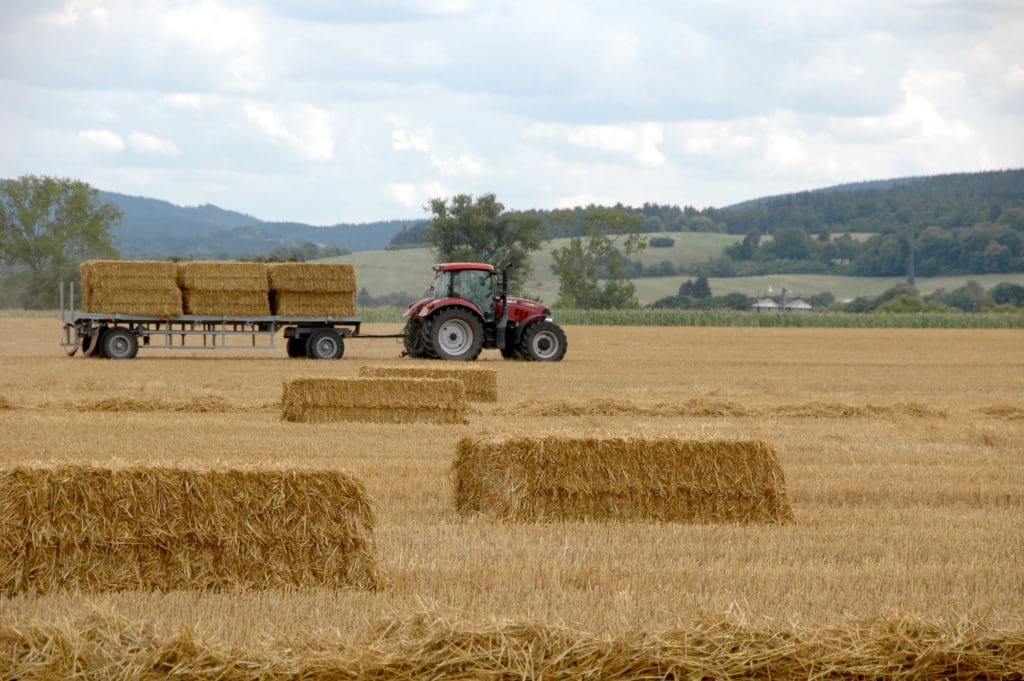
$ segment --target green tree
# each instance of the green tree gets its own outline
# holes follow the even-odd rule
[[[10,304],[26,308],[40,308],[55,307],[59,298],[59,282],[78,280],[78,264],[87,259],[117,257],[117,252],[112,243],[111,230],[120,225],[123,213],[111,203],[100,204],[99,193],[84,182],[70,179],[30,176],[22,176],[16,180],[0,183],[0,256],[10,272],[4,283]]]
[[[432,213],[432,221],[426,233],[426,240],[432,247],[435,257],[444,262],[472,261],[509,266],[510,283],[515,286],[523,285],[530,271],[530,254],[538,249],[547,238],[541,217],[537,215],[507,211],[492,192],[479,196],[475,201],[470,194],[459,194],[449,199],[435,198],[430,201],[428,211]]]
[[[621,209],[591,206],[580,213],[572,211],[561,211],[554,217],[561,222],[581,222],[578,236],[572,237],[566,245],[551,252],[554,260],[553,270],[559,279],[559,305],[572,308],[599,309],[634,308],[639,306],[630,276],[628,256],[638,253],[646,246],[641,234],[642,219]]]

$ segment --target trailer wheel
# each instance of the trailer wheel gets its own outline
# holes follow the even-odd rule
[[[522,353],[528,359],[538,361],[560,361],[565,355],[567,348],[567,341],[563,329],[553,322],[545,320],[532,324],[525,330],[522,340]]]
[[[344,344],[340,334],[334,328],[323,328],[312,333],[308,338],[306,342],[306,356],[312,359],[340,359],[344,353]]]
[[[433,356],[443,360],[453,360],[472,361],[478,357],[483,347],[483,326],[479,319],[470,311],[456,307],[444,309],[434,314],[428,321],[428,342]]]
[[[135,334],[125,328],[111,328],[102,334],[99,348],[104,356],[110,359],[133,359],[138,353],[138,340]]]
[[[305,341],[298,338],[288,338],[286,341],[286,351],[289,358],[301,358],[306,357]]]

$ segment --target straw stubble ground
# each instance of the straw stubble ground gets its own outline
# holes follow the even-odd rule
[[[326,630],[357,641],[381,618],[426,610],[478,622],[504,617],[572,627],[597,634],[684,627],[703,613],[727,613],[750,622],[797,622],[809,626],[896,615],[952,622],[962,617],[1020,631],[1024,606],[1024,522],[1024,339],[1014,331],[762,329],[569,328],[572,350],[562,364],[504,362],[488,351],[477,365],[497,370],[500,396],[497,404],[474,404],[467,425],[297,424],[279,421],[281,382],[296,376],[355,377],[363,364],[402,366],[396,342],[350,340],[341,362],[290,360],[279,350],[187,356],[155,351],[127,363],[64,357],[57,343],[59,324],[54,320],[0,318],[0,394],[8,408],[0,410],[3,464],[56,460],[103,464],[113,460],[170,466],[183,461],[343,468],[362,480],[378,511],[377,542],[385,588],[377,592],[311,590],[208,594],[186,592],[0,597],[0,620],[59,620],[105,607],[169,633],[189,624],[201,635],[243,646]],[[780,527],[655,524],[510,524],[454,514],[448,473],[459,437],[482,431],[521,434],[564,428],[763,440],[776,446],[786,477],[797,523]],[[578,415],[535,416],[541,401],[575,405],[601,397],[622,407]],[[734,410],[660,414],[654,407],[696,399],[738,406]],[[787,412],[782,404],[851,407]],[[894,408],[902,404],[924,405],[926,410]],[[384,324],[368,332],[395,331]]]

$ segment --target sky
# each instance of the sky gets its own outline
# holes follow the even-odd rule
[[[34,174],[81,179],[100,189],[156,198],[187,206],[211,203],[266,219],[328,224],[425,217],[424,205],[433,197],[493,192],[510,209],[649,202],[707,207],[850,181],[1024,167],[1024,0],[816,0],[622,1],[330,0],[202,0],[0,0],[0,178]]]

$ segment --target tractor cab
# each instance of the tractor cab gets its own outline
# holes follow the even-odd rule
[[[430,297],[434,300],[449,298],[458,298],[471,302],[479,308],[485,321],[494,321],[496,313],[496,301],[499,294],[498,280],[499,274],[491,265],[474,263],[447,263],[434,266],[435,278],[430,290]]]

